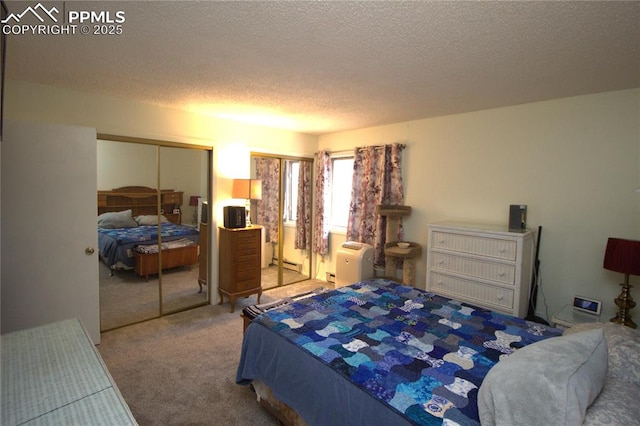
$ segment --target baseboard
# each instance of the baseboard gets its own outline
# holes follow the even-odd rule
[[[302,272],[302,265],[294,262],[289,261],[285,258],[282,263],[284,269],[292,270],[293,271],[300,273]],[[278,259],[274,257],[273,260],[273,264],[278,265]]]

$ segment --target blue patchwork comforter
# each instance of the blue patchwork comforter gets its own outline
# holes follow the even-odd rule
[[[340,423],[383,424],[386,415],[373,403],[362,397],[362,393],[393,411],[409,424],[447,424],[478,425],[477,393],[483,379],[491,367],[503,357],[526,345],[561,334],[560,330],[469,305],[386,280],[369,280],[297,301],[257,317],[247,329],[237,379],[237,383],[247,383],[254,379],[264,380],[279,398],[294,408],[311,424]],[[326,409],[340,411],[340,417],[328,417],[312,406],[326,400],[331,405]],[[312,372],[309,377],[316,389],[305,396],[300,377],[308,369]],[[345,386],[327,381],[331,377],[335,380],[346,380],[357,388],[348,395],[340,394]],[[274,333],[280,336],[279,354],[272,353],[271,342]],[[331,373],[315,368],[321,364],[331,367]],[[303,352],[308,354],[305,361],[295,360]],[[346,399],[352,402],[340,408],[340,400]],[[277,372],[272,371],[275,365],[282,365],[284,369]],[[354,409],[354,401],[366,406]],[[308,398],[313,395],[311,402],[297,400]],[[339,397],[331,397],[329,393],[339,393]],[[392,416],[386,420],[398,424]]]
[[[130,250],[135,246],[141,244],[157,244],[158,240],[158,234],[157,225],[150,226],[141,226],[126,228],[118,228],[112,229],[102,228],[98,228],[98,241],[99,251],[101,258],[109,267],[113,267],[116,263],[120,262],[119,266],[129,267],[133,267],[133,256]],[[199,235],[197,228],[167,222],[161,224],[161,237],[164,242],[183,238],[187,238],[197,243]]]

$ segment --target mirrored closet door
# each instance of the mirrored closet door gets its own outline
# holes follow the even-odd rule
[[[207,221],[210,195],[211,149],[179,145],[166,146],[157,141],[104,136],[98,140],[98,213],[100,308],[101,332],[205,304],[209,302],[208,276],[209,243]]]
[[[209,151],[171,147],[160,147],[160,188],[178,189],[182,194],[182,202],[179,207],[173,207],[173,211],[160,213],[179,214],[179,219],[161,223],[163,243],[169,247],[161,252],[163,268],[161,272],[162,282],[161,289],[162,313],[167,314],[202,305],[208,301],[208,287],[206,283],[208,240],[205,236],[209,230],[207,224],[202,222],[202,202],[207,200],[208,187]],[[181,238],[173,239],[181,228],[193,229],[195,233],[185,233]]]
[[[262,226],[262,288],[267,289],[303,281],[311,278],[311,235],[312,171],[313,159],[286,157],[254,153],[251,157],[251,178],[262,180],[262,200],[251,200],[251,223]]]

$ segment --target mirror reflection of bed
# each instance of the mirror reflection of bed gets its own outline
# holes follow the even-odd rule
[[[208,248],[207,239],[200,239],[201,231],[208,227],[200,222],[199,201],[205,201],[209,192],[208,172],[210,165],[210,151],[206,150],[153,145],[109,140],[98,140],[98,215],[100,306],[101,332],[206,304],[209,300],[206,272]]]

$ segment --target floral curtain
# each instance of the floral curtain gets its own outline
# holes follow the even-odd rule
[[[404,205],[401,169],[401,155],[404,145],[396,144],[382,146],[372,146],[355,149],[353,181],[348,224],[347,229],[347,239],[370,244],[374,247],[374,265],[383,265],[385,261],[384,248],[386,236],[386,218],[375,213],[376,206],[381,204]]]
[[[257,209],[257,224],[265,227],[268,242],[278,243],[279,195],[280,160],[276,158],[260,157],[255,158],[256,170],[256,178],[262,180],[262,199],[257,201],[256,205]]]
[[[331,161],[330,154],[326,151],[321,151],[315,154],[315,212],[313,228],[313,246],[312,251],[323,256],[328,253],[329,222],[328,218],[330,210],[329,205],[331,198]]]
[[[311,235],[310,231],[311,219],[311,191],[312,165],[311,161],[299,161],[298,193],[296,219],[295,248],[305,250],[310,248],[310,241]]]

